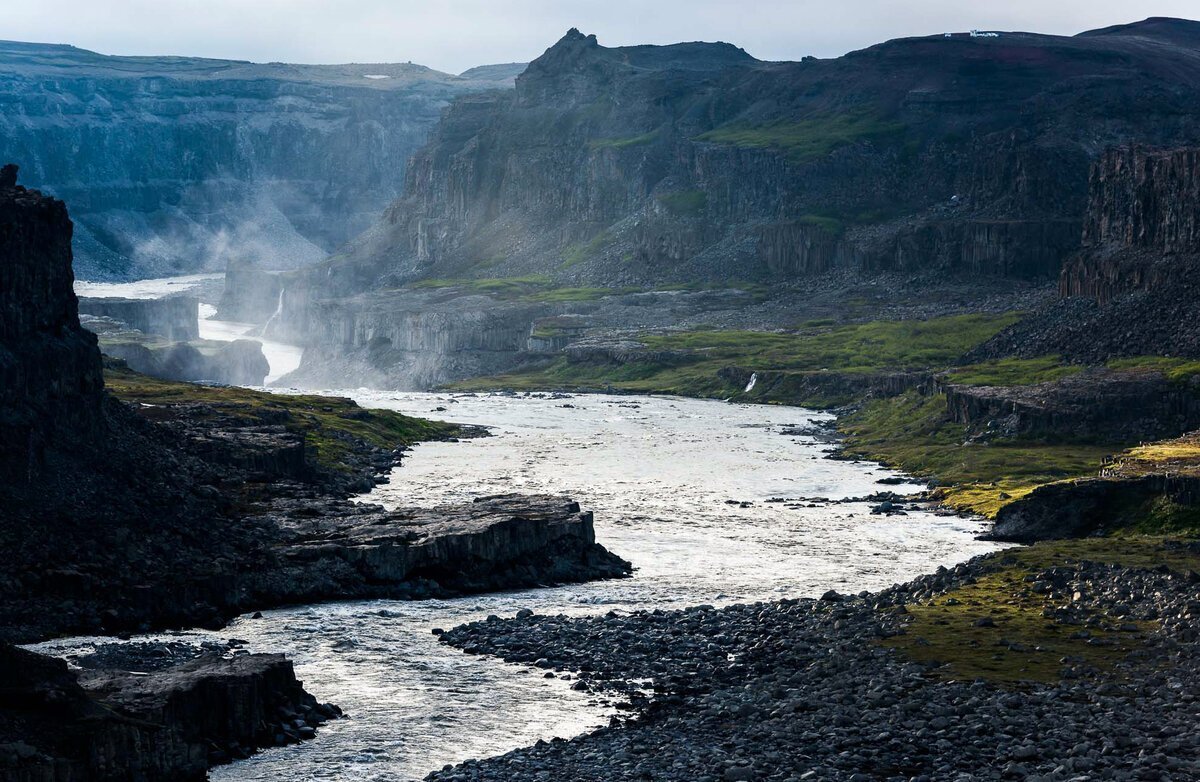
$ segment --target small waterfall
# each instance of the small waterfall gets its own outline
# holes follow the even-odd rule
[[[281,316],[284,304],[285,288],[281,286],[275,311],[264,325],[259,336],[266,336],[270,327],[275,320]]]
[[[751,391],[755,386],[757,382],[758,378],[757,373],[752,373],[750,379],[743,392],[743,393],[747,393]]]

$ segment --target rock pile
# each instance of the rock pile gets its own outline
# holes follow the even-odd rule
[[[1156,780],[1195,778],[1200,772],[1199,702],[1193,689],[1200,671],[1200,647],[1192,622],[1200,613],[1194,578],[1165,569],[1143,570],[1083,562],[1067,567],[1032,569],[1026,578],[1032,591],[1059,606],[1043,620],[1079,625],[1072,642],[1091,651],[1114,634],[1127,636],[1137,649],[1109,670],[1098,670],[1065,655],[1059,675],[1013,688],[955,677],[953,668],[907,659],[885,645],[912,632],[913,617],[903,606],[956,599],[945,593],[977,582],[1005,565],[1005,559],[992,555],[878,593],[847,597],[830,592],[819,600],[789,600],[717,609],[706,607],[579,619],[541,615],[474,623],[444,633],[442,640],[471,652],[492,654],[552,671],[575,671],[581,688],[630,694],[636,718],[570,741],[557,740],[488,760],[468,762],[429,776],[438,781],[553,779],[656,780],[890,780],[1067,779]],[[979,632],[1006,634],[1004,622],[975,620]],[[998,637],[996,641],[1021,650],[1019,642]]]

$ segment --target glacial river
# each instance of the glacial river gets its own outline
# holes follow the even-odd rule
[[[267,611],[261,619],[240,618],[223,631],[183,634],[195,638],[245,639],[255,651],[282,651],[295,660],[299,676],[318,699],[339,703],[349,718],[322,726],[315,741],[271,750],[211,772],[212,780],[416,780],[446,764],[503,753],[551,737],[572,737],[607,722],[614,710],[592,694],[572,691],[568,680],[542,678],[543,671],[469,655],[440,645],[431,631],[494,615],[511,616],[524,607],[540,613],[580,614],[816,596],[830,588],[845,592],[876,589],[995,548],[973,538],[983,527],[977,521],[916,511],[900,516],[871,515],[869,503],[771,501],[821,497],[834,501],[884,490],[915,491],[919,486],[878,484],[893,473],[871,464],[828,460],[826,444],[785,431],[829,416],[796,408],[731,404],[666,397],[460,395],[340,390],[366,406],[491,427],[494,436],[455,443],[420,444],[365,501],[390,506],[437,504],[510,491],[568,494],[595,513],[598,540],[638,568],[629,579],[445,600],[348,602]],[[63,650],[61,642],[42,647]]]

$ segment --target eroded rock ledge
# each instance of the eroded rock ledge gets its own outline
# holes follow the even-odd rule
[[[313,737],[317,725],[340,714],[336,707],[319,704],[295,677],[292,663],[280,654],[220,654],[209,651],[184,662],[147,671],[139,665],[136,674],[125,665],[76,672],[63,661],[7,646],[0,648],[0,701],[5,729],[0,737],[0,778],[8,782],[55,782],[96,779],[188,782],[205,780],[210,766],[248,755],[256,749]]]

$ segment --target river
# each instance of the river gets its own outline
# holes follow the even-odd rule
[[[199,306],[199,335],[202,340],[231,341],[238,339],[250,339],[260,342],[270,369],[263,383],[270,385],[298,367],[303,353],[299,347],[264,338],[258,334],[262,328],[255,324],[220,320],[216,318],[217,308],[203,299],[216,296],[203,297]],[[169,295],[190,292],[211,291],[223,278],[224,274],[199,274],[176,277],[149,279],[123,283],[76,281],[74,288],[77,296],[101,298],[159,298]]]
[[[524,607],[540,613],[582,614],[815,596],[831,588],[846,592],[880,588],[996,548],[973,537],[984,528],[980,521],[916,510],[896,516],[873,515],[867,502],[836,502],[886,489],[911,493],[916,485],[880,485],[895,474],[870,463],[829,460],[829,446],[813,437],[786,433],[830,416],[804,409],[663,397],[435,394],[359,390],[328,391],[357,399],[361,404],[433,418],[490,426],[494,436],[453,443],[422,443],[364,501],[390,506],[434,504],[511,491],[567,493],[596,514],[597,539],[637,567],[629,579],[444,600],[344,602],[266,611],[261,619],[239,618],[222,631],[183,634],[195,638],[245,639],[255,651],[282,651],[295,660],[299,677],[317,698],[338,703],[350,717],[322,727],[316,740],[265,752],[211,772],[212,780],[414,780],[449,763],[498,754],[545,739],[574,736],[607,722],[614,708],[593,694],[572,691],[568,680],[542,678],[543,671],[461,653],[438,644],[432,631],[495,614],[509,617]],[[79,650],[91,640],[43,644],[45,651]]]

